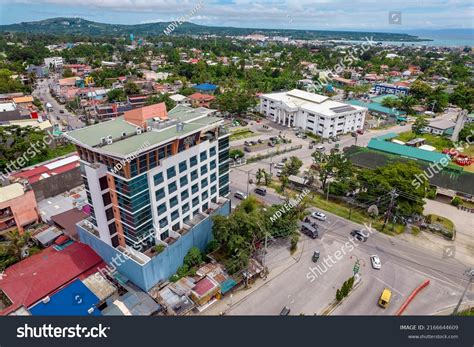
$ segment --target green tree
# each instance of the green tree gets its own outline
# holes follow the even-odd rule
[[[423,133],[423,129],[427,126],[429,125],[429,123],[424,116],[419,116],[413,124],[412,127],[413,134],[414,133],[418,135],[419,135]]]
[[[167,110],[171,110],[172,109],[176,106],[176,102],[170,98],[168,94],[161,94],[159,95],[153,95],[148,97],[145,102],[145,106],[147,106],[155,104],[164,102]]]
[[[126,96],[125,91],[121,88],[111,89],[107,94],[107,97],[109,102],[121,102],[126,101]]]
[[[238,149],[231,149],[229,152],[229,157],[235,160],[239,158],[245,157],[244,156],[244,152],[242,150]]]
[[[432,91],[432,88],[426,83],[420,79],[418,79],[410,85],[410,95],[411,95],[418,100],[421,100],[426,98],[430,96]]]
[[[23,255],[23,250],[27,247],[27,243],[31,236],[30,233],[26,232],[21,233],[16,229],[5,234],[5,236],[8,242],[7,250],[7,254],[14,258],[17,262],[24,258]]]
[[[319,178],[321,182],[323,191],[326,187],[327,183],[329,179],[344,180],[352,176],[353,171],[352,164],[344,155],[343,153],[336,153],[336,152],[328,154],[319,151],[315,151],[312,155],[315,163],[318,167],[319,174]]]
[[[136,83],[129,81],[125,83],[124,89],[126,94],[130,96],[131,95],[136,95],[140,93],[140,89]]]
[[[298,175],[299,169],[302,167],[303,163],[299,158],[295,156],[291,156],[287,162],[286,162],[284,167],[282,170],[282,176]]]
[[[260,185],[263,178],[264,180],[266,173],[264,169],[263,168],[259,168],[256,173],[257,186],[258,185]]]
[[[449,98],[450,102],[464,109],[469,111],[467,112],[472,112],[473,108],[474,100],[474,88],[464,83],[461,83],[456,86],[453,91]]]
[[[192,247],[188,252],[184,258],[184,264],[191,268],[198,265],[202,263],[203,260],[201,251],[196,247]]]

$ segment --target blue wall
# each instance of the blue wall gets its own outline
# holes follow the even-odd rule
[[[117,271],[125,276],[140,288],[146,291],[150,289],[161,280],[165,280],[172,276],[183,262],[183,260],[190,248],[197,247],[203,251],[212,237],[212,221],[210,217],[206,219],[182,236],[173,244],[169,246],[161,253],[153,258],[145,264],[141,265],[131,259],[127,259],[123,254],[100,240],[79,225],[76,226],[81,242],[85,243],[92,247],[109,265],[112,271],[114,266],[111,262],[115,259]],[[228,201],[221,207],[214,212],[213,215],[228,215],[230,212],[230,202]]]

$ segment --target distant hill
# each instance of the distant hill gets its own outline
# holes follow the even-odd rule
[[[94,22],[80,18],[53,18],[45,20],[32,22],[25,22],[7,25],[0,25],[0,32],[19,32],[37,34],[78,35],[103,36],[128,36],[131,32],[136,36],[157,35],[161,35],[171,22],[161,22],[142,24],[129,25],[109,24]],[[173,33],[174,34],[203,35],[207,34],[212,35],[232,35],[234,36],[258,33],[271,36],[281,36],[290,37],[294,39],[321,39],[326,40],[330,39],[339,40],[364,40],[365,36],[372,37],[376,41],[422,41],[416,36],[407,34],[393,33],[363,32],[339,31],[303,30],[289,29],[259,29],[226,27],[204,26],[187,22],[177,26]]]

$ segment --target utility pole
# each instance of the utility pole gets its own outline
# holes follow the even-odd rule
[[[382,226],[382,231],[384,231],[387,221],[388,223],[389,216],[390,218],[392,207],[393,209],[395,198],[399,195],[395,192],[397,191],[395,189],[390,192],[391,198],[388,210],[385,217],[383,227]]]
[[[328,186],[326,196],[326,201],[328,201],[329,192],[330,186],[330,181],[328,181]]]
[[[453,315],[457,315],[463,299],[467,291],[467,290],[474,280],[474,269],[468,269],[470,270],[466,270],[465,275],[467,275],[469,278],[464,291],[459,301],[452,314]]]

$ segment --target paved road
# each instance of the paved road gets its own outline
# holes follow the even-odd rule
[[[65,105],[62,105],[57,102],[50,93],[50,85],[55,80],[52,78],[48,79],[44,79],[43,81],[38,80],[36,89],[34,90],[32,94],[41,100],[46,110],[46,103],[50,103],[54,110],[48,113],[50,121],[53,125],[58,123],[63,127],[62,121],[64,120],[66,122],[68,130],[72,130],[84,127],[86,125],[81,121],[79,120],[78,116],[71,113],[65,108]],[[62,109],[63,113],[60,112]]]
[[[376,232],[364,243],[355,241],[356,245],[352,251],[348,245],[351,230],[360,226],[337,216],[328,214],[328,220],[320,223],[324,232],[321,238],[314,240],[302,235],[299,247],[302,257],[280,275],[232,307],[227,314],[234,315],[277,315],[284,306],[289,306],[294,315],[302,313],[307,315],[320,314],[334,298],[336,290],[351,275],[356,256],[361,259],[362,265],[360,269],[363,284],[332,314],[343,315],[373,315],[394,314],[413,290],[427,278],[432,282],[410,306],[406,313],[426,315],[431,314],[456,304],[467,281],[463,276],[465,266],[452,259],[442,259],[440,254],[414,246],[401,240]],[[287,245],[276,244],[270,246],[267,263],[270,269],[280,266],[290,256]],[[384,288],[390,288],[393,293],[391,305],[385,310],[377,307],[377,300]],[[376,253],[382,261],[382,270],[371,269],[369,256]],[[316,265],[310,260],[314,250],[318,250],[322,253],[319,261]],[[472,290],[466,295],[466,300],[473,301],[474,297]],[[311,282],[310,267],[318,276]],[[337,252],[346,253],[337,261]],[[327,258],[327,266],[322,265]],[[329,255],[334,261],[330,262]]]

